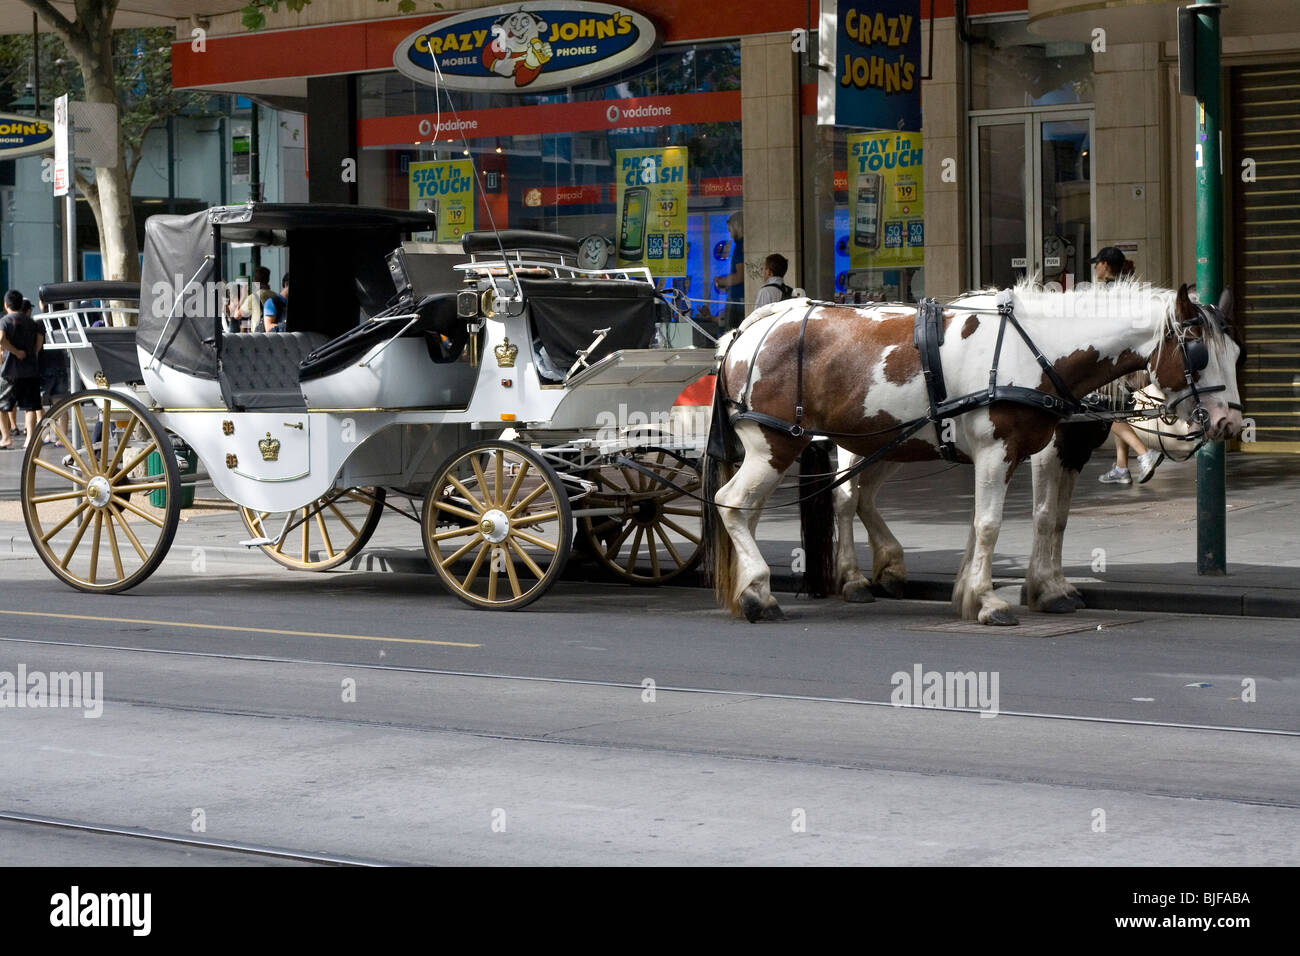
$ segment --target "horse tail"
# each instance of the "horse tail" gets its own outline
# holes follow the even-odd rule
[[[707,500],[704,506],[703,547],[702,567],[706,582],[711,583],[718,603],[735,614],[739,613],[734,598],[736,550],[714,502],[718,492],[735,474],[735,465],[706,453],[704,465],[704,496]]]
[[[703,508],[704,514],[702,568],[706,583],[711,583],[718,603],[736,614],[740,612],[733,593],[736,579],[735,549],[715,502],[719,491],[735,474],[735,461],[743,458],[743,450],[727,410],[720,367],[717,378],[703,467]]]
[[[806,564],[803,589],[810,597],[823,598],[832,593],[835,587],[835,563],[834,544],[835,516],[832,486],[834,480],[831,462],[831,446],[829,442],[814,441],[800,455],[800,476],[799,481],[801,536]]]

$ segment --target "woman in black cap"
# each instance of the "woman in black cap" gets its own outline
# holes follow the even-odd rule
[[[1108,246],[1102,248],[1090,261],[1094,266],[1094,275],[1098,282],[1109,282],[1119,278],[1123,275],[1130,275],[1133,271],[1133,265],[1126,258],[1121,250],[1113,246]]]
[[[1134,477],[1128,469],[1130,448],[1137,455],[1136,479],[1139,484],[1149,480],[1162,458],[1160,452],[1147,449],[1127,422],[1115,421],[1112,425],[1111,432],[1115,439],[1116,465],[1099,477],[1099,482],[1126,485],[1133,484]],[[1117,247],[1109,246],[1102,248],[1092,259],[1095,277],[1099,283],[1108,283],[1133,272],[1133,265]]]

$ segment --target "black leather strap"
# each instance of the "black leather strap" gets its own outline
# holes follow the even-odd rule
[[[922,371],[926,386],[929,406],[928,420],[934,425],[941,456],[947,461],[958,461],[958,453],[954,442],[944,437],[940,422],[942,417],[938,407],[947,399],[946,384],[944,379],[940,349],[944,340],[943,309],[934,298],[926,298],[919,303],[914,320],[914,346],[918,351]]]

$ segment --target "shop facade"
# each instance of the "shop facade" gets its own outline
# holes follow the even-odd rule
[[[649,264],[664,283],[685,290],[699,316],[717,318],[731,304],[715,283],[743,259],[745,309],[753,302],[769,252],[790,260],[787,282],[818,298],[857,301],[944,296],[1029,275],[1066,286],[1091,278],[1090,259],[1102,245],[1122,247],[1141,277],[1160,286],[1195,281],[1194,102],[1177,91],[1177,47],[1173,39],[1133,28],[1117,5],[1054,0],[919,0],[921,122],[906,175],[854,175],[868,130],[818,123],[818,4],[780,0],[749,11],[677,0],[630,0],[622,8],[653,23],[657,42],[642,58],[591,80],[548,89],[443,90],[394,68],[394,54],[405,40],[489,5],[448,2],[444,8],[392,19],[372,0],[315,0],[302,14],[271,15],[268,30],[249,35],[232,15],[212,18],[203,53],[193,50],[190,24],[180,25],[173,55],[176,86],[244,92],[305,113],[310,199],[408,208],[415,202],[452,201],[439,218],[460,228],[528,228],[567,233],[610,262]],[[1243,371],[1246,405],[1257,426],[1253,449],[1300,449],[1300,326],[1289,315],[1300,218],[1300,169],[1293,162],[1300,98],[1300,22],[1225,30],[1223,69],[1229,112],[1226,128],[1228,279],[1237,290],[1250,357]],[[623,161],[676,149],[685,169],[672,216],[667,194],[630,199]],[[421,195],[421,183],[446,181],[472,167],[473,196]],[[587,37],[550,32],[554,47],[591,46]],[[863,1],[858,14],[905,8],[898,0]],[[1241,181],[1242,159],[1254,160],[1255,182]]]

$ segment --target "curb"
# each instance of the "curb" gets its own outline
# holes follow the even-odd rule
[[[1080,582],[1076,586],[1090,609],[1154,613],[1171,613],[1253,617],[1300,618],[1300,591],[1270,588],[1218,586],[1200,590],[1157,591],[1145,584]],[[367,550],[336,570],[430,575],[434,574],[424,553],[412,550],[380,549]],[[948,603],[952,594],[953,576],[920,575],[907,579],[902,599]],[[575,556],[569,561],[562,580],[638,587],[615,576],[604,568]],[[240,563],[253,559],[273,568],[277,566],[254,548],[204,546],[205,554],[224,562]],[[785,594],[799,594],[803,577],[774,567],[771,577],[772,591]],[[36,552],[27,536],[0,536],[0,551],[34,556]],[[678,577],[670,586],[698,588],[710,587],[697,570]],[[994,580],[995,588],[1020,587],[1019,604],[1024,605],[1023,578],[1007,578]]]

